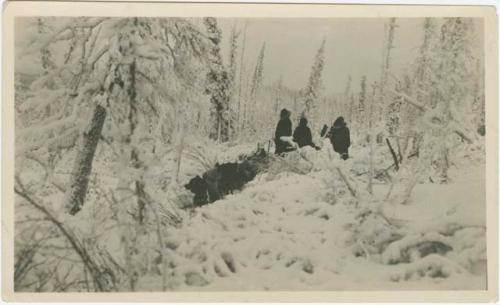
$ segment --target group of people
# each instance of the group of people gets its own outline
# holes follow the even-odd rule
[[[303,115],[300,119],[298,125],[292,133],[292,123],[290,119],[291,112],[286,109],[282,109],[280,115],[280,119],[277,125],[275,133],[275,153],[279,155],[295,150],[297,146],[300,148],[306,146],[310,146],[318,150],[322,148],[313,143],[311,129],[307,126],[308,122],[307,120]],[[332,145],[335,152],[339,153],[342,159],[345,160],[349,158],[348,149],[350,146],[350,135],[349,130],[342,116],[339,116],[334,122],[330,129],[325,123],[320,133],[321,138],[328,137]],[[290,138],[297,144],[294,145],[288,141]]]
[[[184,187],[194,193],[193,206],[201,206],[215,201],[220,199],[236,190],[242,189],[246,183],[254,179],[257,174],[266,169],[269,163],[269,156],[265,150],[261,149],[237,162],[229,162],[221,164],[217,163],[214,168],[209,169],[206,172],[191,179]],[[311,130],[308,126],[308,120],[303,116],[300,118],[298,126],[292,131],[292,123],[290,117],[291,113],[287,109],[283,109],[280,114],[280,119],[277,125],[275,134],[276,154],[280,155],[306,146],[310,146],[318,150],[322,149],[313,142]],[[350,145],[350,138],[349,131],[342,117],[338,117],[330,128],[325,124],[320,133],[322,138],[328,137],[334,149],[344,160],[348,159],[348,149]]]

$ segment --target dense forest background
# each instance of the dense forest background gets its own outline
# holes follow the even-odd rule
[[[341,278],[357,286],[360,266],[370,266],[363,280],[384,283],[404,282],[410,285],[389,287],[476,288],[485,286],[484,155],[485,114],[482,22],[468,18],[347,20],[335,29],[348,33],[346,23],[376,22],[379,33],[370,37],[378,48],[358,49],[347,58],[332,56],[331,51],[358,38],[328,39],[336,21],[322,20],[326,29],[293,46],[268,34],[255,34],[261,22],[277,37],[285,34],[278,25],[292,20],[145,18],[44,17],[18,19],[16,24],[15,101],[16,117],[15,290],[20,291],[127,291],[193,289],[255,289],[270,268],[283,276],[281,284],[268,284],[268,289],[299,288],[344,289]],[[192,207],[192,195],[183,187],[191,178],[213,168],[216,163],[234,161],[260,147],[272,153],[274,131],[282,107],[291,110],[294,128],[300,116],[307,116],[316,143],[323,148],[319,152],[304,151],[277,162],[239,193],[200,209]],[[310,229],[327,219],[335,227],[321,228],[328,237],[308,238],[315,242],[332,238],[332,246],[308,253],[265,238],[255,258],[247,258],[248,249],[236,243],[266,228],[261,214],[279,217],[268,221],[296,220],[298,234],[301,224],[308,228],[310,219],[295,217],[316,215]],[[352,133],[351,159],[345,162],[332,158],[330,143],[324,142],[319,133],[323,124],[331,125],[337,116],[344,116]],[[299,200],[304,208],[289,213],[273,210],[278,197],[283,195],[283,208]],[[466,186],[470,191],[468,204],[460,205],[461,199],[447,197]],[[337,260],[349,259],[349,268],[340,270],[327,257],[334,251]],[[379,59],[366,64],[357,54],[373,55]],[[345,62],[346,71],[328,69],[337,62]],[[281,67],[277,58],[299,56]],[[294,285],[287,285],[288,270],[293,270]],[[332,273],[317,272],[322,266],[341,277],[332,279]],[[261,259],[270,253],[277,256],[262,263]],[[435,199],[421,197],[430,191],[435,193]],[[404,219],[417,213],[426,219]],[[319,277],[303,281],[303,274]],[[241,217],[249,222],[245,225],[237,222]],[[292,25],[286,35],[294,37]],[[296,195],[290,188],[304,189]],[[238,284],[226,279],[239,278]],[[249,231],[238,232],[242,225]],[[287,261],[276,270],[279,261]]]

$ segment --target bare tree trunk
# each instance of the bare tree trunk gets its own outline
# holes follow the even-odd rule
[[[404,158],[408,159],[410,155],[412,150],[415,150],[415,136],[413,135],[405,138],[405,140],[403,148],[403,154]]]
[[[132,138],[138,123],[138,117],[137,102],[136,98],[137,94],[136,89],[136,61],[134,60],[129,67],[127,83],[127,93],[129,100],[129,111],[128,118],[130,126],[130,131],[126,140],[126,145],[132,145],[130,158],[134,168],[139,169],[142,167],[142,163],[140,159],[138,150],[132,142]],[[138,212],[138,220],[140,224],[144,224],[145,216],[146,201],[144,187],[144,182],[140,179],[135,181],[135,189],[137,198]]]
[[[221,121],[220,116],[218,116],[217,133],[217,143],[220,143],[221,141],[221,131],[222,127],[221,129],[222,119]]]
[[[398,137],[396,137],[396,141],[398,150],[398,158],[400,163],[402,163],[403,158],[401,146],[400,142],[400,138]]]
[[[227,132],[226,141],[231,141],[233,137],[233,133],[232,128],[233,128],[232,124],[233,118],[231,114],[230,114],[230,117],[227,122]],[[230,113],[231,113],[231,111],[229,111]]]
[[[136,277],[134,274],[136,270],[134,263],[132,259],[132,255],[136,250],[135,235],[132,229],[136,227],[136,222],[133,224],[128,221],[129,217],[125,207],[123,206],[126,202],[125,196],[129,196],[127,181],[120,180],[116,193],[119,195],[115,198],[114,194],[111,194],[111,198],[113,202],[112,209],[114,216],[118,225],[120,237],[119,239],[121,248],[123,252],[125,274],[126,275],[130,291],[134,291],[136,284]]]
[[[145,219],[145,209],[146,205],[145,196],[144,186],[145,188],[144,182],[138,180],[136,181],[135,182],[136,194],[138,198],[137,197],[138,209],[139,207],[138,214],[138,219],[140,224],[143,224]]]
[[[399,170],[399,164],[398,159],[394,150],[392,147],[388,138],[386,138],[386,141],[392,156],[394,161],[394,163],[396,170]]]
[[[184,134],[185,130],[183,127],[180,137],[180,142],[178,145],[176,160],[176,171],[175,178],[176,176],[176,181],[179,182],[179,176],[182,158],[182,154],[184,149]]]
[[[447,148],[443,148],[441,154],[441,174],[440,172],[441,179],[441,183],[445,183],[448,182],[448,173],[449,165],[448,154],[448,150]]]
[[[348,180],[339,167],[336,167],[336,169],[342,179],[346,185],[348,189],[353,197],[357,198],[357,194],[358,194],[356,190]]]
[[[83,133],[76,158],[71,180],[67,195],[66,208],[71,215],[75,215],[80,210],[84,203],[89,182],[94,157],[98,142],[99,141],[106,116],[106,109],[100,105],[97,105],[95,109],[88,129]]]
[[[371,132],[371,126],[370,127],[369,144],[370,151],[369,158],[369,164],[370,168],[368,186],[368,192],[371,194],[373,194],[373,178],[374,174],[373,159],[373,135]],[[371,125],[371,117],[370,119],[370,125]]]
[[[373,126],[374,106],[374,102],[375,96],[370,97],[370,106],[369,127],[369,147],[370,151],[369,160],[369,164],[370,168],[368,186],[368,192],[373,195],[373,179],[374,175],[373,156]]]

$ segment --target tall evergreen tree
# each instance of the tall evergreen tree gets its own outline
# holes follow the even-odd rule
[[[55,65],[52,59],[52,54],[48,46],[47,46],[40,48],[40,58],[42,66],[43,71],[44,75],[48,73],[50,69],[54,69]],[[37,18],[37,30],[38,34],[42,36],[44,35],[48,35],[52,32],[50,28],[42,18]]]
[[[402,96],[394,96],[390,102],[387,109],[387,119],[386,124],[387,130],[390,136],[394,136],[398,134],[400,125],[400,112],[402,104]],[[399,92],[403,91],[403,86],[400,82],[396,86],[395,90]]]
[[[377,96],[375,100],[377,100],[377,105],[373,105],[377,108],[374,109],[374,117],[369,119],[375,119],[376,125],[380,126],[383,117],[387,107],[388,107],[387,89],[392,60],[391,56],[391,52],[394,47],[395,30],[398,26],[396,22],[396,18],[390,18],[388,23],[385,26],[385,32],[384,45],[382,57],[382,66],[379,84],[379,88]]]
[[[471,19],[463,18],[447,18],[441,28],[441,32],[439,53],[437,70],[436,71],[439,82],[435,87],[437,100],[436,111],[441,132],[443,132],[437,141],[439,144],[441,156],[440,160],[441,182],[448,182],[449,154],[449,149],[446,138],[450,134],[454,134],[455,122],[460,122],[463,129],[474,128],[467,124],[468,121],[463,112],[456,109],[470,109],[470,102],[473,101],[472,95],[473,89],[473,82],[470,76],[474,74],[475,62],[471,55],[471,50],[473,34],[473,25]]]
[[[244,127],[251,128],[254,133],[256,130],[257,124],[256,120],[257,100],[257,96],[262,86],[263,81],[264,61],[266,43],[264,42],[260,50],[256,63],[252,77],[251,81],[250,86],[249,98],[246,104],[245,118],[244,123]]]
[[[363,129],[366,127],[364,123],[367,117],[366,109],[367,95],[367,78],[364,74],[361,79],[359,96],[356,116],[356,120],[358,124],[359,128]]]
[[[228,74],[229,82],[230,93],[229,104],[229,117],[228,136],[233,136],[234,132],[237,125],[237,113],[238,109],[236,92],[237,94],[237,83],[236,79],[237,65],[238,41],[239,34],[236,30],[235,26],[232,27],[230,38],[230,46]]]
[[[209,135],[212,139],[223,142],[227,141],[229,136],[229,116],[230,80],[229,75],[223,64],[220,48],[222,34],[217,24],[217,20],[212,17],[207,17],[203,19],[208,34],[208,38],[211,43],[209,53],[209,63],[210,69],[207,75],[207,80],[206,93],[210,95],[210,99],[212,104],[210,114],[210,118],[212,125]]]
[[[320,92],[321,88],[322,78],[321,78],[324,65],[324,60],[325,45],[326,41],[323,40],[315,56],[308,82],[304,92],[305,102],[305,108],[303,114],[311,119],[311,125],[315,124],[314,123],[314,119],[316,115],[316,111],[318,106]]]
[[[244,118],[244,114],[246,102],[245,96],[243,93],[243,86],[244,84],[243,77],[245,70],[244,60],[246,43],[246,35],[248,23],[246,21],[243,31],[242,45],[240,55],[239,75],[238,90],[238,106],[237,111],[238,131],[240,132],[243,126]]]
[[[347,119],[352,122],[353,118],[352,115],[353,115],[352,111],[350,111],[351,108],[349,104],[350,104],[351,86],[352,82],[352,78],[350,74],[349,74],[344,91],[342,99],[343,101],[347,106],[348,107],[344,109],[349,109],[348,117]]]
[[[274,114],[276,115],[279,113],[282,102],[283,94],[282,95],[283,87],[283,76],[281,73],[276,87],[276,94],[274,108]]]
[[[485,107],[484,84],[484,70],[481,61],[477,58],[476,65],[474,81],[472,109],[476,114],[473,120],[474,123],[477,128],[477,132],[481,135],[485,136]]]
[[[68,150],[74,153],[74,165],[69,184],[61,190],[66,192],[66,207],[70,214],[76,214],[84,204],[95,158],[99,151],[104,151],[117,178],[117,184],[112,192],[117,204],[112,207],[120,227],[120,240],[123,252],[125,275],[119,279],[127,282],[127,289],[134,291],[139,267],[130,254],[141,250],[134,241],[144,232],[139,229],[147,220],[146,200],[151,203],[151,194],[144,176],[151,163],[156,161],[154,156],[149,155],[149,143],[155,145],[157,141],[168,142],[171,137],[173,108],[180,109],[188,98],[186,84],[192,89],[201,81],[194,70],[205,63],[206,38],[185,19],[135,18],[109,18],[77,17],[73,23],[57,25],[58,29],[49,35],[39,35],[27,53],[39,51],[41,46],[48,47],[54,44],[67,46],[69,51],[55,68],[48,67],[50,73],[41,73],[30,87],[30,97],[21,103],[24,112],[28,112],[34,119],[24,128],[16,132],[16,141],[21,144],[15,148],[20,160],[30,153],[36,153],[41,159],[45,158],[46,150],[57,150],[59,154]],[[103,284],[93,283],[96,291],[111,290]],[[48,114],[42,109],[44,105],[52,105],[55,112]],[[98,276],[110,271],[96,267]],[[97,150],[102,138],[108,144]]]

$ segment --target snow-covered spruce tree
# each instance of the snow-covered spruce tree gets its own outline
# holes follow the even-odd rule
[[[425,18],[423,22],[423,39],[419,48],[417,56],[411,67],[412,73],[409,80],[405,80],[406,88],[405,94],[412,96],[423,105],[433,108],[436,103],[436,95],[434,89],[438,82],[435,71],[438,47],[438,31],[437,21],[433,18]],[[403,136],[403,141],[402,146],[404,151],[410,150],[408,154],[416,154],[418,151],[418,145],[423,135],[423,131],[419,126],[418,121],[424,113],[408,102],[401,104],[401,113],[400,117],[401,127],[401,133]]]
[[[31,198],[45,194],[39,190],[55,188],[64,192],[66,188],[64,184],[60,185],[53,180],[52,173],[57,163],[54,157],[74,148],[80,129],[87,123],[85,119],[88,111],[92,108],[84,95],[96,89],[90,84],[80,85],[80,78],[86,76],[81,73],[81,65],[86,63],[86,56],[94,50],[95,44],[91,36],[92,30],[104,21],[100,18],[79,19],[78,23],[68,23],[61,26],[54,26],[51,31],[43,32],[38,35],[31,45],[20,52],[21,59],[35,56],[40,50],[44,49],[48,52],[43,52],[39,72],[28,85],[25,98],[16,101],[18,104],[16,116],[24,122],[16,132],[16,170],[16,175],[20,182],[16,184],[16,193],[38,211],[45,214],[51,220],[50,224],[61,229],[56,231],[54,238],[60,238],[71,245],[68,256],[76,253],[85,267],[91,274],[94,281],[93,289],[97,291],[107,290],[111,287],[104,283],[101,266],[96,266],[93,258],[89,257],[87,251],[77,236],[58,219],[64,209],[59,208],[54,210]],[[80,50],[67,52],[62,59],[54,57],[51,65],[47,66],[43,59],[43,54],[49,53],[53,43],[66,43],[70,45],[81,39],[87,43],[87,51]],[[29,164],[23,165],[30,159],[38,162],[48,175],[49,181],[39,182],[28,189],[23,186],[21,180],[25,169],[31,170]],[[47,270],[61,268],[68,265],[63,263],[55,265],[50,263],[50,257],[46,257],[46,261],[32,272],[43,274]],[[55,230],[43,226],[38,226],[39,230],[38,235]],[[80,31],[77,39],[75,32],[75,27],[85,27],[86,31]],[[49,275],[47,279],[48,284],[45,289],[50,289],[53,284]],[[16,229],[21,232],[25,229],[16,223]],[[50,19],[43,18],[42,24],[50,23]],[[35,264],[39,264],[43,257],[37,257]],[[17,279],[19,285],[23,285],[23,280]],[[25,278],[29,278],[33,276],[28,272]],[[83,96],[78,96],[75,92],[81,92]],[[22,208],[20,203],[15,209]],[[16,262],[20,257],[16,256]]]
[[[303,113],[311,122],[311,127],[314,127],[314,122],[317,116],[317,111],[319,100],[320,92],[322,84],[322,78],[321,78],[324,66],[324,58],[325,46],[326,40],[323,40],[315,56],[308,82],[307,86],[305,87],[304,92],[305,105]]]
[[[178,79],[195,80],[185,65],[187,52],[194,52],[191,45],[185,46],[179,45],[181,39],[187,35],[193,45],[199,44],[201,35],[188,23],[178,19],[172,24],[163,24],[164,20],[154,20],[135,18],[122,20],[120,30],[111,37],[107,55],[103,60],[111,70],[105,70],[104,86],[108,91],[108,107],[113,110],[111,114],[111,123],[116,123],[111,129],[112,143],[116,143],[115,149],[121,157],[129,158],[129,165],[123,168],[123,180],[120,184],[124,187],[130,185],[131,180],[134,181],[138,205],[137,218],[141,224],[144,220],[145,196],[144,192],[145,185],[140,173],[147,165],[144,154],[143,141],[149,138],[150,129],[146,125],[152,123],[149,115],[153,115],[153,123],[162,124],[160,118],[154,118],[155,110],[160,112],[156,103],[161,103],[165,101],[173,106],[177,115],[181,111],[179,103],[168,89],[158,93],[154,90],[148,91],[143,90],[153,85],[157,87],[156,79],[161,83],[168,85],[170,76],[162,76],[165,70],[173,70]],[[164,28],[177,25],[177,32],[165,33],[164,40],[160,38]],[[73,176],[80,175],[78,169]],[[69,204],[76,205],[75,202],[68,201]],[[136,174],[130,176],[129,170]],[[119,127],[120,131],[112,129]],[[149,109],[153,108],[153,114]]]
[[[256,112],[257,96],[261,89],[263,81],[264,64],[265,48],[266,44],[264,42],[260,50],[256,63],[250,85],[249,97],[245,104],[245,115],[243,127],[251,130],[249,131],[253,133],[257,132]]]
[[[367,78],[364,74],[361,79],[360,86],[359,96],[355,114],[353,114],[356,119],[355,120],[357,124],[357,126],[360,132],[364,131],[366,127],[367,127],[365,123],[367,118],[369,119],[367,112]]]
[[[373,126],[377,129],[381,129],[386,126],[381,126],[385,120],[381,119],[386,115],[388,104],[387,89],[391,66],[391,52],[394,47],[395,30],[398,26],[396,22],[396,18],[390,18],[388,22],[385,26],[385,31],[384,44],[382,56],[382,65],[379,84],[379,89],[377,95],[375,99],[377,101],[375,106],[374,113],[374,118],[369,118],[374,120]]]
[[[402,102],[402,96],[394,96],[389,104],[387,108],[387,115],[388,117],[386,123],[388,135],[393,137],[399,135],[401,110]],[[394,89],[399,92],[403,90],[403,85],[399,82]]]
[[[238,42],[239,34],[236,30],[235,26],[232,27],[230,38],[230,45],[229,62],[228,73],[230,93],[229,103],[229,107],[228,138],[232,138],[235,132],[237,125],[237,115],[238,111],[237,96],[236,97],[238,83],[236,78],[237,68]]]
[[[464,116],[472,106],[473,98],[473,80],[469,77],[474,67],[475,60],[472,55],[471,51],[473,31],[472,23],[469,19],[455,18],[446,18],[441,27],[441,37],[435,43],[433,48],[428,49],[428,61],[422,61],[423,56],[418,57],[416,62],[424,63],[426,69],[416,69],[416,75],[421,76],[424,71],[424,77],[414,80],[412,93],[421,97],[420,101],[404,93],[400,94],[405,102],[409,104],[418,114],[418,119],[414,127],[416,137],[415,139],[418,157],[405,162],[401,177],[406,182],[400,183],[403,191],[395,191],[390,201],[402,203],[407,201],[414,186],[422,177],[437,182],[445,183],[449,181],[448,169],[453,160],[449,151],[451,147],[458,148],[455,143],[460,142],[467,144],[473,142],[474,126]],[[431,21],[425,20],[423,28],[427,30],[420,53],[425,55],[426,45],[434,40],[434,29]]]
[[[349,106],[345,109],[351,109],[350,105],[350,98],[351,92],[352,78],[349,74],[346,84],[342,98],[344,104],[348,105]],[[352,115],[354,114],[350,111],[349,110],[348,115],[346,118],[352,124],[353,119]]]
[[[404,157],[406,151],[415,147],[409,147],[410,138],[415,138],[415,127],[416,121],[419,115],[420,115],[420,111],[416,110],[412,105],[404,102],[404,99],[396,99],[400,102],[399,107],[398,105],[400,114],[396,117],[398,117],[398,132],[396,136],[396,141],[398,141],[398,144],[401,151],[400,158]],[[414,96],[415,90],[413,79],[413,76],[410,71],[410,74],[405,74],[403,81],[400,84],[400,88],[396,88],[396,90],[399,90],[409,96]]]
[[[54,68],[55,66],[54,62],[52,60],[52,55],[50,49],[47,47],[42,47],[40,50],[40,54],[43,72],[47,74],[49,70]],[[43,20],[42,18],[38,18],[37,21],[38,34],[43,36],[49,34],[52,30]]]
[[[474,74],[474,70],[476,62],[472,55],[471,49],[473,36],[474,34],[472,20],[464,18],[447,18],[441,28],[441,33],[438,63],[436,73],[439,81],[435,89],[437,99],[434,116],[432,121],[442,127],[434,129],[440,131],[441,135],[439,140],[436,141],[441,152],[440,165],[441,177],[441,181],[448,181],[448,176],[447,172],[449,165],[449,147],[450,135],[456,134],[456,123],[460,124],[459,128],[463,130],[476,130],[466,116],[470,111],[473,92],[473,79],[469,76]],[[470,137],[467,137],[460,131],[459,136],[470,141]]]
[[[451,144],[457,136],[464,142],[469,143],[473,141],[472,130],[477,129],[467,115],[471,113],[474,91],[474,78],[469,77],[474,74],[476,61],[472,53],[473,37],[474,29],[470,19],[458,18],[446,18],[440,29],[440,38],[436,35],[436,27],[431,19],[424,22],[424,40],[416,63],[415,94],[420,100],[414,100],[424,107],[419,107],[420,118],[419,125],[421,129],[417,132],[422,154],[421,159],[422,164],[432,164],[432,168],[437,172],[437,179],[441,182],[447,182],[450,163],[449,149]]]
[[[419,48],[417,57],[414,63],[414,83],[420,90],[415,93],[415,98],[425,104],[431,107],[435,107],[437,97],[430,95],[434,86],[437,85],[436,73],[434,71],[437,64],[437,57],[436,57],[439,46],[437,21],[433,18],[425,18],[423,25],[424,35],[421,46]]]
[[[352,133],[356,133],[356,132],[354,128],[358,127],[355,125],[357,124],[356,119],[356,105],[357,105],[354,93],[351,93],[348,100],[348,111],[350,119],[350,123],[352,131]]]
[[[373,189],[374,167],[374,134],[372,131],[375,125],[373,118],[375,110],[375,101],[378,84],[375,81],[372,85],[372,94],[369,95],[368,101],[368,109],[364,110],[367,112],[368,120],[367,133],[366,133],[369,146],[369,172],[367,190],[369,194],[373,195]],[[365,92],[366,90],[366,84],[365,86]]]
[[[17,117],[25,122],[20,130],[16,132],[16,158],[22,163],[25,158],[36,155],[38,160],[46,164],[45,168],[51,170],[55,166],[56,156],[60,155],[61,151],[73,148],[79,135],[79,130],[86,123],[84,118],[93,108],[85,101],[97,91],[98,86],[94,84],[86,84],[89,71],[82,71],[86,65],[90,53],[95,52],[95,38],[92,31],[103,22],[102,18],[90,18],[73,25],[66,24],[59,28],[55,28],[50,31],[38,31],[38,36],[32,44],[22,52],[21,56],[34,56],[42,50],[46,50],[41,53],[41,72],[29,86],[26,99],[19,101]],[[70,45],[68,53],[57,64],[52,61],[50,65],[46,64],[51,45],[62,41]],[[87,50],[71,48],[77,41],[80,45],[87,44]],[[40,30],[40,24],[45,24],[49,21],[39,18],[36,25]],[[79,91],[83,91],[82,94],[74,94]],[[77,31],[80,27],[86,29]]]
[[[280,76],[276,86],[275,95],[276,93],[275,100],[273,109],[274,115],[274,117],[278,117],[279,111],[281,110],[281,106],[283,102],[282,100],[283,98],[283,76],[281,73]]]
[[[103,138],[108,146],[103,146],[101,150],[111,152],[114,165],[110,170],[118,179],[117,187],[111,191],[121,228],[128,232],[122,232],[125,265],[127,269],[125,290],[134,290],[137,279],[137,269],[130,253],[137,250],[135,243],[138,231],[134,229],[134,224],[146,221],[144,206],[157,198],[142,178],[154,164],[156,157],[172,143],[178,120],[183,121],[189,101],[191,108],[200,106],[191,101],[199,99],[186,92],[202,92],[201,80],[199,70],[205,65],[206,39],[189,21],[181,19],[129,18],[77,18],[60,25],[50,35],[42,35],[23,53],[27,56],[39,52],[40,48],[49,48],[54,43],[66,43],[69,51],[64,58],[56,62],[56,67],[41,75],[30,85],[28,99],[21,102],[18,108],[22,117],[24,113],[29,113],[31,118],[16,135],[16,157],[23,159],[30,154],[43,157],[52,150],[61,153],[65,149],[76,155],[72,183],[66,189],[68,194],[66,204],[73,214],[81,208],[87,192],[83,186],[89,183],[89,174],[95,161],[97,141]],[[49,117],[44,109],[50,104],[54,110]],[[72,151],[76,139],[80,139],[77,151]]]
[[[240,133],[243,126],[245,106],[246,104],[246,94],[243,93],[244,89],[243,87],[244,85],[243,77],[245,73],[245,68],[244,61],[246,41],[246,35],[248,23],[246,21],[243,31],[242,45],[240,55],[239,73],[238,82],[238,97],[237,104],[238,102],[237,111],[237,122],[238,134]]]
[[[483,65],[479,59],[477,59],[476,67],[474,76],[473,95],[472,109],[475,114],[473,121],[477,129],[477,133],[483,136],[485,135],[485,106],[484,83],[484,70]]]
[[[220,49],[220,45],[222,38],[222,34],[217,24],[217,20],[212,17],[207,17],[203,19],[208,35],[208,39],[211,41],[209,55],[210,70],[207,75],[207,80],[206,93],[210,95],[212,105],[211,114],[211,120],[213,124],[210,130],[210,138],[218,141],[225,142],[229,140],[229,117],[230,81],[230,76],[223,63]]]

